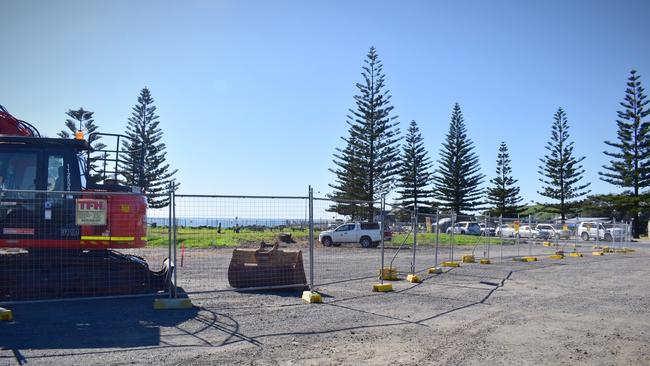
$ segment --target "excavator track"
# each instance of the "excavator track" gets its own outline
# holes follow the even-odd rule
[[[160,271],[151,271],[143,258],[110,250],[85,251],[81,250],[17,250],[0,249],[0,301],[9,301],[122,295],[154,293],[167,290],[170,279],[170,268],[168,258],[164,262]]]

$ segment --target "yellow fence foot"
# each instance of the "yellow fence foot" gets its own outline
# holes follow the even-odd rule
[[[442,268],[436,267],[431,267],[433,268],[429,268],[428,271],[429,274],[441,274],[443,272]]]
[[[442,262],[442,266],[445,267],[460,267],[460,264],[458,262],[452,261],[445,261],[447,262]]]
[[[177,309],[189,309],[193,307],[191,300],[188,298],[155,298],[154,301],[154,309],[158,310]]]
[[[319,293],[310,291],[303,291],[302,298],[305,301],[309,303],[322,303],[322,297]]]
[[[568,256],[575,257],[583,257],[583,254],[580,252],[573,252],[568,254],[570,255]]]
[[[397,269],[394,267],[384,267],[380,272],[380,279],[387,280],[399,280],[398,276],[397,275]]]
[[[564,255],[560,254],[554,254],[549,256],[550,259],[558,259],[556,260],[564,259]]]
[[[534,262],[538,260],[537,257],[531,256],[525,256],[523,257],[517,257],[513,258],[513,261],[526,262]]]
[[[373,287],[372,291],[375,292],[389,292],[393,291],[393,289],[392,284],[388,283],[384,283],[386,284],[377,284],[373,285]]]
[[[480,259],[479,263],[482,264],[491,264],[491,263],[490,259],[484,258],[482,259]]]
[[[419,277],[417,275],[413,274],[409,274],[407,277],[407,281],[411,283],[420,283],[421,281]]]
[[[12,321],[13,319],[13,314],[11,310],[3,308],[0,308],[0,321]]]
[[[399,277],[397,275],[391,274],[387,274],[381,277],[383,278],[380,279],[391,281],[395,281],[399,280]]]
[[[461,261],[464,263],[476,263],[474,255],[468,254],[466,254],[461,256]]]
[[[600,251],[593,251],[592,254],[594,256],[603,256],[604,254],[604,252]]]

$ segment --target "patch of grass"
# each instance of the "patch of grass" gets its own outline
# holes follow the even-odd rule
[[[241,229],[238,234],[232,229],[222,229],[221,233],[218,233],[216,228],[198,228],[178,227],[176,238],[179,243],[184,243],[186,247],[192,248],[223,247],[229,247],[258,244],[263,241],[267,243],[273,243],[277,235],[281,233],[290,233],[295,241],[304,241],[308,240],[309,233],[307,229],[301,230],[257,230]],[[149,227],[147,237],[149,246],[166,246],[168,242],[168,234],[169,232],[167,227]]]
[[[263,241],[267,243],[273,243],[278,234],[285,233],[290,233],[296,242],[307,242],[309,235],[308,229],[298,230],[274,230],[270,229],[260,230],[241,229],[240,233],[235,233],[233,229],[222,229],[222,233],[218,233],[216,228],[201,228],[179,227],[177,234],[177,242],[183,242],[187,248],[232,247],[246,245],[256,245]],[[148,227],[148,246],[166,246],[168,241],[168,227]],[[485,242],[485,238],[468,235],[454,235],[455,245],[474,245]],[[386,245],[397,246],[406,240],[406,244],[412,243],[413,237],[404,233],[394,233],[392,241]],[[435,245],[435,233],[418,233],[418,245]],[[446,234],[440,234],[440,245],[450,245],[450,236]],[[499,238],[490,238],[493,244],[498,243]],[[318,236],[318,231],[315,231],[315,240]]]
[[[482,244],[486,242],[486,238],[472,235],[466,235],[454,234],[454,245],[471,245]],[[435,245],[436,235],[435,233],[417,233],[417,239],[418,245]],[[392,245],[398,245],[402,243],[407,236],[406,244],[412,243],[413,239],[412,235],[410,235],[403,233],[393,233]],[[450,243],[451,236],[442,232],[439,236],[439,241],[440,245],[449,245]],[[500,238],[490,237],[490,243],[494,244],[499,242]],[[507,242],[505,238],[503,242]]]

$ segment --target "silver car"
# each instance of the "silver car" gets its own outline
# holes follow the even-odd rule
[[[535,228],[538,232],[538,238],[545,239],[569,239],[571,236],[571,231],[567,228],[566,230],[562,229],[556,229],[553,225],[549,224],[538,224]]]
[[[513,237],[515,232],[514,228],[512,225],[508,224],[502,224],[497,227],[495,231],[495,236],[502,237]]]
[[[451,235],[452,229],[454,234],[481,235],[481,229],[478,223],[476,222],[463,221],[457,223],[452,227],[447,228],[446,233]]]

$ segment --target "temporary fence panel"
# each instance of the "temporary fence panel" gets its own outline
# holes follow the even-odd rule
[[[317,290],[331,294],[336,293],[340,296],[345,296],[344,292],[355,286],[368,288],[368,281],[378,277],[381,264],[381,246],[384,238],[388,242],[389,237],[384,237],[386,225],[382,222],[381,202],[337,199],[318,197],[313,199],[313,213],[315,230],[314,263],[315,268],[314,281]]]
[[[167,196],[149,196],[125,192],[85,192],[0,190],[0,302],[62,298],[135,295],[185,292],[196,293],[241,289],[300,288],[334,292],[339,298],[366,288],[388,270],[404,277],[409,274],[424,275],[428,268],[439,267],[448,262],[461,262],[464,254],[485,263],[510,261],[517,257],[579,252],[587,247],[605,251],[630,247],[631,223],[575,218],[564,222],[537,219],[534,215],[517,217],[461,216],[439,210],[429,211],[373,201],[355,201],[313,197],[311,189],[305,196],[243,196],[171,194]],[[168,200],[172,204],[161,208],[147,208],[147,200],[158,202]]]
[[[177,284],[179,292],[195,293],[239,289],[278,288],[306,288],[309,268],[309,196],[239,196],[174,194],[174,215],[176,252]]]
[[[417,218],[418,225],[415,233],[417,236],[417,262],[416,271],[421,273],[426,269],[440,267],[440,263],[451,260],[452,242],[452,217],[448,212],[444,212],[437,210],[433,213],[429,212],[422,212],[418,209]]]
[[[494,255],[494,246],[499,243],[496,239],[496,231],[499,224],[499,218],[486,215],[482,216],[477,216],[476,219],[480,227],[480,239],[473,249],[471,254],[475,256],[477,261],[483,260],[485,264],[491,264],[493,260],[492,256]]]
[[[163,292],[169,288],[169,263],[167,259],[167,239],[147,238],[147,197],[140,194],[113,192],[28,191],[2,190],[0,194],[0,301],[10,301],[147,294]]]
[[[397,272],[402,279],[410,275],[419,275],[423,268],[425,262],[420,260],[423,248],[426,247],[421,244],[426,241],[426,222],[423,217],[419,216],[419,212],[412,207],[405,207],[395,204],[389,204],[385,206],[385,212],[388,230],[393,234],[390,241],[385,242],[384,261],[384,265],[385,271],[393,272]]]

